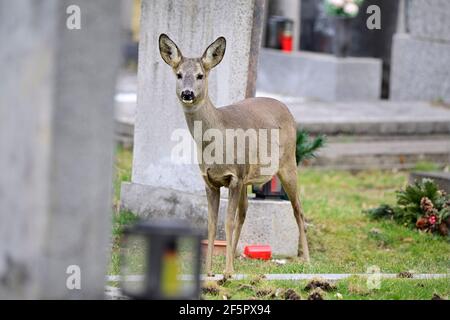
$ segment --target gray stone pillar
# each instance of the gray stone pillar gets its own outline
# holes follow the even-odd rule
[[[161,59],[158,46],[158,38],[161,33],[166,33],[177,43],[183,54],[188,57],[200,57],[208,45],[221,35],[227,39],[226,53],[222,62],[209,75],[209,92],[213,102],[218,106],[226,105],[254,95],[256,66],[261,35],[261,27],[263,15],[263,0],[237,0],[233,1],[211,0],[143,0],[142,4],[138,80],[138,92],[134,142],[134,152],[132,182],[145,186],[162,187],[180,191],[204,194],[204,187],[197,164],[187,164],[183,165],[171,162],[171,153],[178,141],[171,141],[172,133],[177,129],[187,129],[183,112],[175,93],[175,77],[172,71]],[[130,200],[122,197],[122,201]]]
[[[5,45],[0,46],[0,72],[2,79],[0,92],[0,298],[41,299],[102,298],[109,247],[111,208],[113,137],[113,98],[116,72],[119,60],[120,6],[118,0],[41,0],[20,0],[14,1],[0,0],[0,37]],[[66,26],[67,15],[66,10],[69,5],[77,5],[81,11],[81,29],[69,30]],[[77,266],[80,272],[80,289],[69,290],[66,282],[69,276],[77,274]]]
[[[395,100],[442,100],[450,103],[450,32],[450,2],[446,0],[407,0],[404,9],[404,16],[406,20],[401,30],[409,33],[397,33],[394,38],[392,55],[391,84],[390,97]]]

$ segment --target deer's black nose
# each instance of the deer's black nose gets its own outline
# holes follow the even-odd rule
[[[194,100],[195,96],[194,97],[194,92],[190,90],[185,90],[181,92],[181,96],[182,100],[189,101],[190,101]]]

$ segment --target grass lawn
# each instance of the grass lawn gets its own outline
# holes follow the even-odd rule
[[[450,273],[450,245],[448,239],[408,229],[391,221],[373,221],[362,214],[362,210],[384,203],[394,203],[396,190],[406,185],[408,172],[376,171],[364,171],[356,173],[345,171],[321,171],[302,167],[298,173],[300,192],[308,224],[307,234],[310,247],[311,261],[308,265],[296,259],[288,259],[286,264],[280,265],[270,261],[259,261],[240,258],[235,260],[235,272],[256,275],[268,273],[365,273],[368,267],[377,266],[384,273],[397,273],[407,271],[415,273]],[[356,277],[337,281],[335,290],[325,293],[325,299],[336,299],[337,292],[345,299],[430,299],[434,293],[447,298],[450,294],[450,278],[430,280],[396,279],[383,279],[380,290],[368,290],[365,279]],[[304,289],[306,281],[273,281],[261,280],[252,286],[248,285],[249,281],[229,281],[210,293],[205,294],[206,299],[221,299],[225,295],[238,299],[259,298],[283,298],[279,296],[261,294],[289,288],[296,291],[300,297],[306,298],[308,294]],[[118,149],[116,165],[115,196],[115,205],[119,200],[120,182],[131,178],[131,151]],[[109,274],[119,273],[117,252],[121,226],[135,219],[132,214],[126,213],[114,217],[114,244]],[[224,258],[219,256],[214,259],[214,272],[221,273],[224,268]]]

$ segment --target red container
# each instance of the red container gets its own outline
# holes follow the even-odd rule
[[[244,247],[244,251],[243,253],[245,257],[253,259],[258,259],[267,260],[271,259],[271,247],[268,245],[250,245]]]
[[[281,50],[285,52],[292,52],[293,50],[293,39],[292,35],[288,34],[282,34],[281,37],[280,41],[281,43]]]

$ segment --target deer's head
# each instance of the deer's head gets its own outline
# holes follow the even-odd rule
[[[220,37],[210,44],[200,58],[187,58],[183,56],[180,50],[174,42],[165,34],[161,34],[159,38],[159,46],[161,57],[173,70],[176,76],[176,94],[186,110],[195,109],[194,107],[203,101],[207,95],[207,83],[209,71],[220,63],[225,53],[226,41],[224,37]]]

